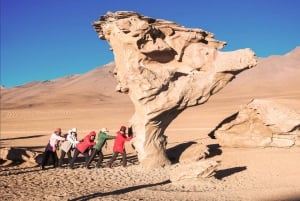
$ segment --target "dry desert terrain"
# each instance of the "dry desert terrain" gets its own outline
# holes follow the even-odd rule
[[[214,176],[200,180],[176,183],[172,183],[169,179],[172,171],[178,164],[168,167],[153,169],[144,169],[139,166],[136,155],[129,143],[125,144],[128,155],[128,167],[124,168],[117,161],[114,168],[87,169],[81,168],[82,162],[78,161],[74,170],[67,168],[52,169],[50,165],[43,171],[37,166],[33,166],[27,163],[5,159],[0,159],[0,188],[1,200],[179,200],[262,200],[266,201],[285,200],[293,201],[300,200],[300,147],[286,148],[238,148],[220,147],[217,139],[211,139],[208,135],[222,120],[238,111],[240,107],[255,98],[263,98],[275,100],[286,105],[300,113],[300,47],[285,55],[259,58],[257,67],[241,73],[221,91],[215,95],[205,104],[187,109],[170,126],[166,132],[168,139],[167,149],[177,148],[178,152],[193,142],[201,143],[209,147],[211,152],[206,160],[217,160],[220,164]],[[126,125],[134,111],[133,105],[126,94],[119,94],[113,91],[116,84],[112,74],[114,62],[81,75],[74,75],[44,82],[35,82],[12,88],[1,88],[1,138],[0,145],[2,150],[10,147],[29,150],[35,152],[42,152],[49,139],[50,135],[56,127],[61,127],[64,133],[75,126],[78,130],[80,139],[94,129],[97,133],[102,127],[106,127],[110,130],[110,134],[114,135],[121,125]],[[112,141],[108,141],[108,148],[104,150],[104,164],[108,161],[112,153]]]

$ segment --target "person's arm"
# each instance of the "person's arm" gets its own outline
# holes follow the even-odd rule
[[[117,137],[115,136],[105,134],[105,138],[108,140],[115,139]]]
[[[134,137],[132,136],[128,136],[130,137],[125,137],[125,141],[129,141]]]
[[[54,138],[57,140],[65,141],[65,138],[57,135],[54,135]]]

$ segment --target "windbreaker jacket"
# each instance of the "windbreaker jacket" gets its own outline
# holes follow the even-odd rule
[[[79,141],[77,141],[77,136],[76,138],[75,134],[71,133],[68,133],[67,137],[67,141],[71,142],[72,144],[72,148],[75,148],[77,143],[79,143]]]
[[[126,141],[130,141],[132,138],[133,137],[128,137],[119,132],[117,132],[117,136],[115,140],[114,141],[113,151],[116,152],[123,153],[125,149],[125,143]]]
[[[91,146],[95,145],[96,143],[90,139],[92,135],[93,136],[95,137],[96,135],[97,134],[93,131],[91,132],[87,135],[84,137],[83,141],[78,143],[76,146],[77,149],[82,153],[83,153]]]
[[[54,133],[53,132],[50,138],[49,142],[47,146],[47,149],[50,151],[55,152],[58,146],[59,141],[64,141],[65,139],[65,138],[58,135]]]
[[[100,150],[101,150],[107,139],[108,140],[114,139],[117,137],[115,136],[108,135],[104,132],[99,131],[101,132],[98,133],[97,142],[94,146],[93,148],[99,151]]]

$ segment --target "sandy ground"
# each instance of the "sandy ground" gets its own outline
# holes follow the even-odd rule
[[[210,148],[210,154],[206,160],[213,160],[221,163],[213,177],[195,181],[173,183],[169,180],[173,170],[178,164],[163,168],[153,169],[144,169],[139,166],[136,154],[129,144],[126,145],[128,156],[128,168],[122,168],[118,159],[113,168],[88,169],[82,168],[83,158],[76,163],[76,168],[72,170],[66,167],[53,169],[50,165],[43,171],[36,167],[30,167],[25,164],[11,163],[7,161],[1,161],[0,172],[0,186],[1,200],[179,200],[266,200],[270,201],[281,200],[300,200],[300,148],[287,149],[277,148],[249,149],[220,147],[217,140],[208,137],[208,133],[222,120],[237,110],[239,106],[248,102],[247,98],[226,97],[221,99],[217,96],[205,105],[188,109],[171,124],[166,133],[169,139],[168,148],[191,142],[203,143]],[[47,143],[53,128],[60,127],[65,131],[73,127],[78,127],[80,139],[91,130],[99,131],[100,127],[107,127],[113,135],[122,124],[126,125],[133,112],[133,106],[129,102],[121,108],[114,105],[104,104],[103,107],[69,108],[35,108],[1,111],[1,147],[13,147],[24,148],[35,151],[42,151]],[[276,97],[283,102],[289,103],[298,110],[300,106],[296,98]],[[108,141],[108,148],[103,150],[105,157],[103,165],[110,159],[112,151],[112,141]]]

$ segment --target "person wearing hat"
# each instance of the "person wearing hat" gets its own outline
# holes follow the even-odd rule
[[[96,132],[95,131],[91,131],[88,135],[85,136],[83,140],[79,142],[76,146],[73,157],[70,163],[70,168],[73,169],[74,167],[75,160],[76,160],[79,154],[80,153],[84,155],[85,159],[85,168],[88,162],[89,156],[89,148],[95,145],[96,143],[94,142],[96,134]]]
[[[99,158],[96,165],[96,168],[100,168],[101,163],[102,165],[103,158],[103,154],[102,149],[104,145],[107,145],[107,140],[115,139],[116,137],[117,136],[108,135],[109,132],[107,128],[102,128],[98,134],[97,138],[97,142],[93,147],[93,149],[90,157],[86,167],[89,168],[89,167],[91,163],[94,159],[97,154],[99,155]]]
[[[72,129],[68,131],[66,138],[66,141],[63,142],[60,148],[61,148],[61,154],[58,165],[60,167],[62,167],[65,155],[67,154],[68,158],[68,162],[69,164],[72,158],[71,153],[71,152],[76,146],[79,142],[77,139],[77,130],[76,128],[72,128]]]
[[[125,143],[126,141],[130,141],[132,139],[132,135],[127,137],[126,134],[126,128],[125,126],[121,126],[120,130],[117,132],[117,136],[115,140],[114,139],[113,152],[114,152],[112,157],[108,164],[108,167],[111,168],[113,163],[116,159],[119,153],[122,155],[122,166],[125,167],[126,167],[127,163],[126,152],[125,147]]]
[[[59,141],[63,141],[66,139],[62,137],[61,136],[61,128],[57,128],[52,134],[48,143],[45,149],[45,151],[43,157],[42,162],[40,165],[40,169],[44,169],[47,163],[50,155],[52,157],[53,167],[55,168],[57,165],[58,161],[58,157],[56,151],[58,147]]]

